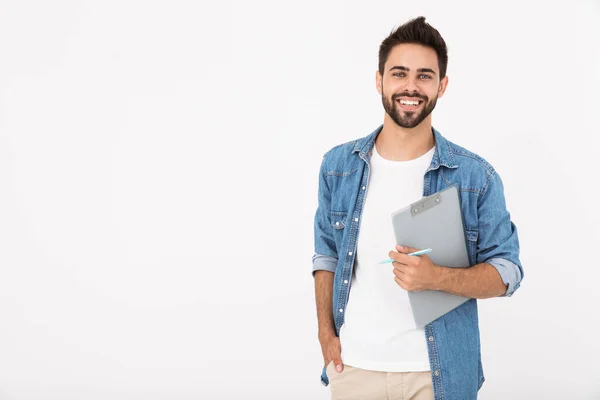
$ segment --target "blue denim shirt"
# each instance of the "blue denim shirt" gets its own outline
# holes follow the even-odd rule
[[[508,287],[504,296],[511,296],[519,286],[523,276],[523,270],[519,258],[519,245],[516,227],[512,222],[506,207],[501,178],[489,163],[477,155],[445,139],[436,129],[432,129],[435,140],[435,152],[430,166],[424,174],[424,196],[428,196],[454,184],[459,187],[470,265],[487,262],[497,269],[503,281]],[[354,262],[361,217],[369,180],[369,153],[374,145],[375,140],[383,125],[366,137],[336,146],[326,153],[321,164],[319,179],[318,204],[314,222],[315,253],[313,257],[313,271],[324,270],[334,272],[333,308],[336,336],[344,322],[345,311],[350,292]],[[463,400],[476,399],[478,391],[485,380],[481,360],[477,305],[477,301],[472,299],[426,326],[424,339],[427,343],[435,400]],[[329,382],[324,365],[321,374],[321,381],[326,387]]]

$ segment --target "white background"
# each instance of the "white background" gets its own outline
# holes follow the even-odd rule
[[[503,179],[508,207],[519,230],[525,274],[521,289],[511,298],[479,301],[483,361],[487,381],[480,393],[480,399],[600,399],[599,281],[600,208],[598,188],[600,61],[600,4],[596,1],[546,2],[398,2],[238,1],[206,3],[194,1],[1,1],[0,6],[0,400],[51,399],[329,399],[329,389],[320,385],[322,360],[318,343],[311,262],[318,170],[324,152],[336,144],[367,135],[383,121],[383,110],[374,82],[379,44],[395,26],[421,14],[442,33],[449,47],[449,88],[434,112],[434,126],[450,139],[490,160]]]

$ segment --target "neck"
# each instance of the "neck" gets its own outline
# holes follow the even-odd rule
[[[375,144],[377,151],[383,158],[394,161],[408,161],[419,157],[426,153],[434,147],[435,143],[431,122],[431,114],[417,126],[413,128],[404,128],[396,124],[386,112],[382,130],[376,139]]]

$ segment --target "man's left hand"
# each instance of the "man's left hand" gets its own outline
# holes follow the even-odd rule
[[[396,282],[399,286],[408,291],[437,290],[439,280],[441,279],[442,267],[435,265],[427,255],[413,256],[406,255],[419,250],[414,248],[403,246],[396,246],[396,251],[390,251],[389,257],[393,259],[394,273]]]

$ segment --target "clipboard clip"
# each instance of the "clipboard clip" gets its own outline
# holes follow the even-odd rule
[[[442,202],[442,198],[440,194],[435,194],[425,198],[415,203],[411,204],[411,216],[413,217],[441,203]]]

